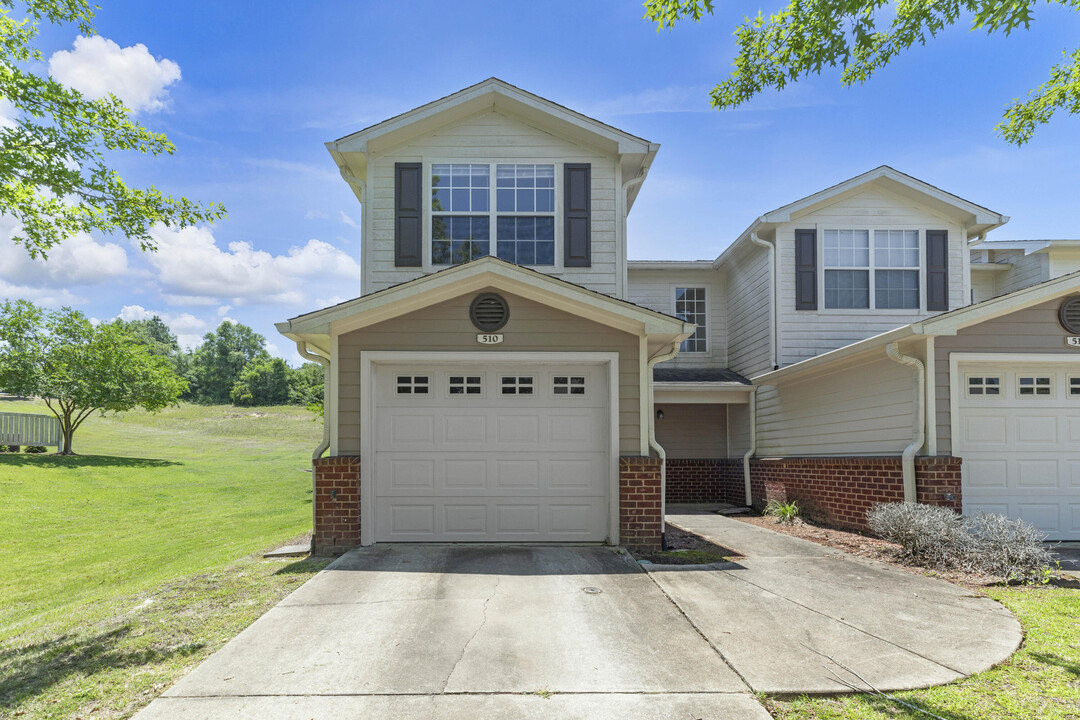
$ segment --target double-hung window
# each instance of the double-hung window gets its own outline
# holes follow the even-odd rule
[[[697,325],[695,332],[692,336],[683,341],[680,352],[693,353],[702,353],[707,352],[707,312],[706,291],[704,287],[688,288],[675,287],[674,294],[675,315],[683,320]]]
[[[828,309],[919,309],[920,259],[919,230],[910,230],[825,229],[823,235],[824,307]]]
[[[513,263],[524,265],[555,265],[555,166],[551,164],[495,163],[478,164],[436,163],[431,166],[431,261],[433,265],[455,265],[491,254]]]

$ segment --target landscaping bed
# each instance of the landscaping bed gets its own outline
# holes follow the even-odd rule
[[[632,551],[631,553],[635,559],[656,564],[672,564],[677,565],[706,564],[726,562],[742,556],[735,552],[712,542],[701,536],[669,524],[665,531],[666,550],[651,552]]]

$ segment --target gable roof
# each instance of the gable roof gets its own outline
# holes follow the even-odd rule
[[[693,333],[697,326],[681,319],[585,288],[570,282],[490,256],[449,268],[326,308],[301,315],[276,325],[278,331],[294,340],[305,340],[327,350],[331,336],[379,323],[461,295],[493,287],[605,325],[629,332],[670,336],[668,343],[684,339]]]
[[[754,385],[768,385],[830,364],[891,343],[921,336],[954,335],[959,330],[1080,291],[1080,270],[1073,273],[1027,287],[989,300],[955,309],[918,322],[909,324],[837,349],[752,378]]]
[[[325,144],[346,179],[362,178],[367,155],[488,109],[498,109],[514,116],[527,119],[539,127],[621,158],[624,180],[645,176],[660,146],[494,77],[478,83]],[[628,206],[632,205],[640,187],[640,183],[630,187]]]
[[[1008,222],[1008,217],[946,191],[886,165],[883,165],[770,211],[756,218],[720,256],[714,263],[714,267],[719,267],[723,260],[746,242],[752,233],[770,230],[783,223],[789,222],[801,214],[809,212],[836,201],[840,196],[868,185],[877,185],[949,215],[961,218],[967,230],[968,238],[981,235]]]

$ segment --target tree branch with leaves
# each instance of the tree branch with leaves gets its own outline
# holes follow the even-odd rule
[[[133,113],[114,95],[94,100],[38,71],[45,57],[34,45],[40,21],[74,26],[84,35],[93,35],[93,7],[84,0],[31,0],[17,4],[12,0],[0,0],[0,96],[12,103],[18,114],[13,123],[0,127],[0,213],[17,219],[20,227],[12,239],[25,247],[31,256],[46,255],[49,249],[78,232],[120,233],[137,242],[144,251],[156,249],[150,230],[156,223],[179,229],[224,217],[225,209],[217,203],[204,205],[183,197],[171,197],[154,187],[130,188],[109,163],[108,154],[130,151],[153,156],[175,153],[175,147],[164,134],[152,132],[131,118]],[[12,16],[17,6],[27,14],[21,20]]]
[[[1035,0],[933,0],[792,0],[784,9],[766,18],[760,13],[753,19],[747,18],[735,29],[738,50],[732,75],[710,91],[711,103],[717,110],[738,107],[769,87],[778,90],[832,66],[840,68],[842,86],[864,83],[896,57],[916,45],[924,45],[948,27],[969,19],[972,29],[1008,36],[1015,30],[1030,30],[1034,17]],[[995,129],[1009,143],[1022,145],[1031,139],[1037,127],[1048,122],[1058,110],[1080,114],[1080,49],[1065,53],[1063,62],[1051,68],[1048,81],[1030,91],[1026,100],[1013,99]],[[680,20],[698,22],[715,11],[713,0],[646,0],[644,17],[657,25],[657,30],[672,29]],[[1047,0],[1073,10],[1080,9],[1080,0]]]

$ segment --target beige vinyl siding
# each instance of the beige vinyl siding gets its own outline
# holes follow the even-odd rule
[[[817,229],[818,245],[818,281],[821,288],[822,237],[824,229],[943,229],[949,232],[949,307],[955,309],[970,304],[965,281],[964,255],[968,252],[961,227],[907,199],[877,188],[869,188],[800,217],[777,228],[776,239],[780,261],[779,279],[780,293],[780,365],[785,366],[836,349],[898,327],[938,314],[909,310],[826,310],[819,291],[818,311],[795,311],[794,233],[796,229]],[[925,305],[925,272],[920,279],[920,299]],[[920,251],[920,261],[925,268],[925,243]]]
[[[1080,271],[1080,249],[1072,248],[1051,248],[1049,255],[1049,262],[1048,275],[1047,279],[1051,279],[1075,272]]]
[[[729,314],[728,327],[728,366],[748,378],[773,369],[769,366],[770,350],[770,330],[769,297],[772,290],[769,282],[768,251],[764,248],[748,243],[724,261],[723,268]]]
[[[637,270],[631,265],[629,269],[627,298],[630,302],[674,316],[674,288],[679,287],[706,287],[708,353],[682,353],[672,361],[664,363],[659,367],[690,368],[715,367],[727,367],[727,322],[726,295],[720,274],[710,270],[689,269],[683,270]]]
[[[911,369],[888,359],[882,347],[829,370],[807,374],[775,386],[762,386],[757,393],[757,457],[877,455],[898,455],[911,442],[912,434],[914,388]],[[903,352],[917,355],[914,347],[902,348]]]
[[[741,459],[750,448],[749,404],[733,404],[727,406],[727,441],[728,445],[727,449],[728,457]]]
[[[955,336],[943,336],[935,338],[936,386],[936,412],[939,454],[951,453],[951,423],[949,361],[951,352],[1025,353],[1060,353],[1064,360],[1071,359],[1080,364],[1080,351],[1065,345],[1064,339],[1068,334],[1058,323],[1057,315],[1062,299],[1055,300],[959,330]]]
[[[546,162],[556,164],[556,211],[561,207],[562,163],[591,163],[591,218],[592,266],[588,268],[536,267],[541,271],[615,297],[620,294],[622,277],[616,245],[616,158],[576,144],[497,111],[486,111],[369,157],[371,183],[370,194],[371,236],[365,238],[368,285],[364,291],[368,294],[446,267],[394,268],[394,163],[399,162],[423,162],[425,178],[432,162],[446,161],[469,162]],[[426,195],[424,219],[425,254],[430,252],[430,197]],[[562,245],[562,218],[556,215],[557,261]],[[492,253],[495,240],[492,226]]]
[[[668,458],[683,459],[722,458],[727,457],[727,429],[726,404],[667,404],[657,403],[656,410],[663,410],[664,418],[656,420],[656,433],[657,441],[664,449]]]
[[[995,278],[993,273],[985,272],[973,272],[971,276],[972,298],[973,303],[983,302],[996,296],[995,287]],[[985,263],[976,263],[972,262],[973,266]]]
[[[1048,256],[1042,253],[1025,255],[1023,250],[1011,250],[1007,251],[993,251],[993,261],[998,262],[1006,262],[1012,264],[1012,268],[1008,271],[996,276],[994,280],[994,297],[1004,295],[1050,279],[1049,262]]]
[[[543,305],[532,301],[503,292],[510,309],[510,321],[501,331],[505,342],[494,346],[483,346],[476,343],[477,331],[469,319],[469,305],[475,293],[438,304],[382,323],[341,335],[339,339],[339,366],[338,453],[343,455],[360,453],[360,351],[479,351],[489,347],[494,352],[517,351],[572,352],[604,351],[619,353],[619,396],[620,452],[633,455],[640,454],[638,337]]]

